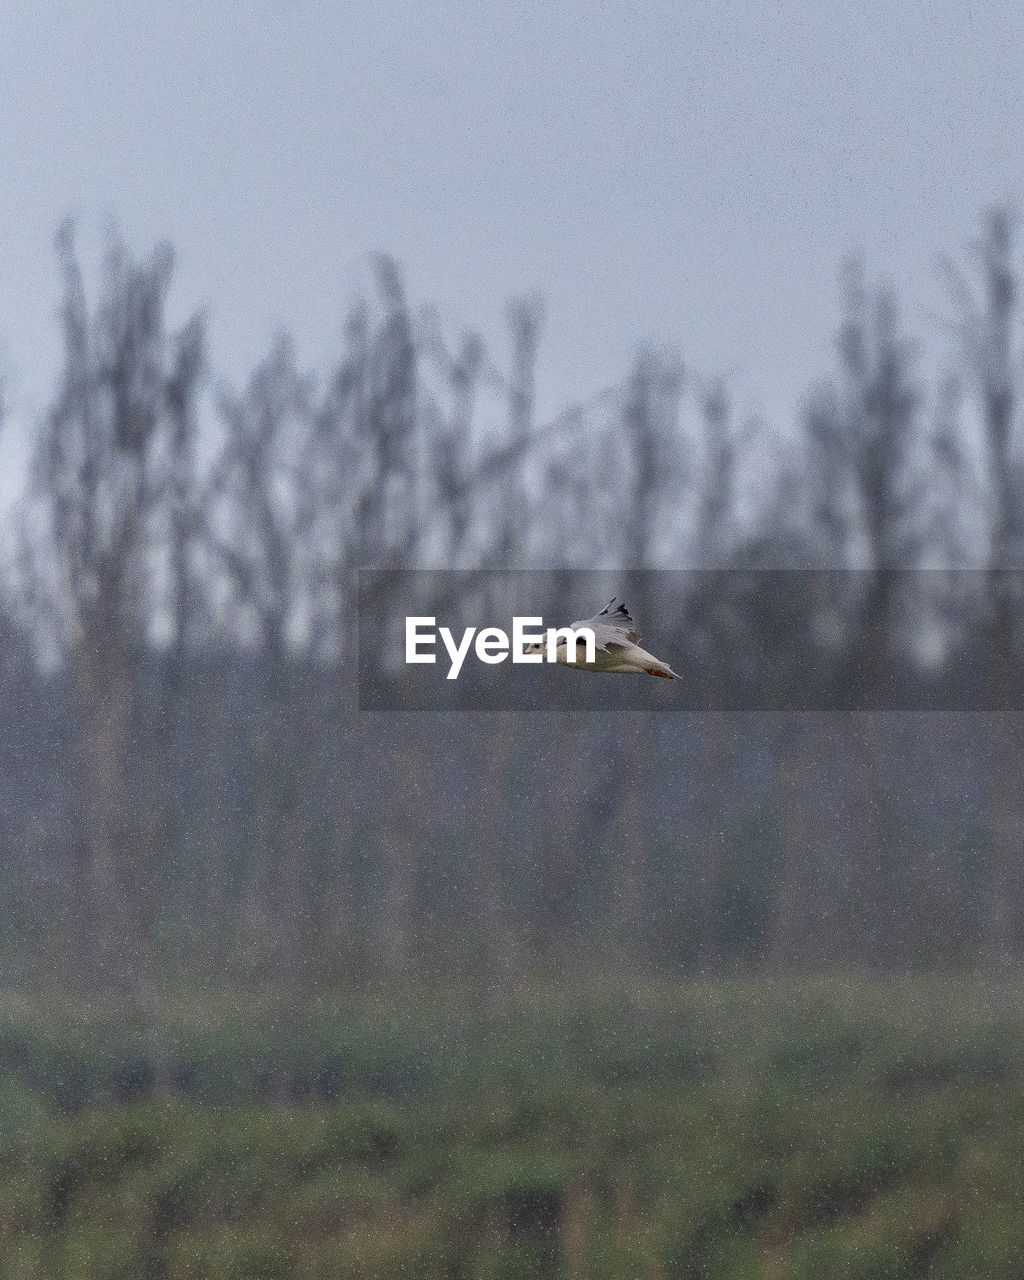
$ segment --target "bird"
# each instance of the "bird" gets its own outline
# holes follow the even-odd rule
[[[588,628],[593,631],[595,639],[595,659],[591,664],[585,660],[586,652],[582,636],[576,639],[576,661],[569,661],[566,638],[562,638],[556,648],[556,659],[560,663],[591,672],[644,674],[666,679],[682,679],[670,666],[639,646],[641,635],[625,604],[613,598],[599,613],[589,620],[571,623],[572,631]],[[543,653],[543,642],[533,642],[523,648],[524,653]]]

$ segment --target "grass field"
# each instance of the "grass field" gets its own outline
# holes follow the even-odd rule
[[[68,1006],[58,999],[3,996],[0,1029],[0,1280],[324,1278],[492,1280],[542,1276],[594,1280],[799,1278],[1006,1277],[1024,1275],[1024,986],[932,977],[927,980],[643,985],[639,990],[535,987],[497,1004],[470,992],[420,997],[401,1005],[366,996],[301,1003],[247,995],[167,1002],[149,1019]]]

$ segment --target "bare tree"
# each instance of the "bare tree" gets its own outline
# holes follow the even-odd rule
[[[516,930],[515,909],[510,900],[502,854],[509,848],[508,818],[512,800],[512,775],[519,737],[514,716],[501,714],[474,721],[472,734],[476,758],[482,761],[473,827],[472,862],[469,875],[483,973],[489,989],[500,989],[522,964],[521,927]],[[507,403],[507,441],[510,446],[528,448],[535,431],[535,367],[544,310],[538,298],[523,298],[510,303],[507,317],[511,340],[511,369],[505,388]],[[529,532],[529,507],[520,465],[514,465],[503,485],[500,508],[486,524],[491,545],[482,552],[485,564],[500,568],[513,568],[522,563]]]
[[[683,380],[679,360],[646,351],[637,358],[628,383],[623,410],[623,426],[630,455],[629,483],[624,502],[620,553],[627,570],[638,571],[630,578],[631,606],[646,625],[652,625],[655,599],[649,589],[649,571],[656,567],[667,518],[665,502],[678,503],[682,495],[669,490],[666,481],[680,475],[679,407]],[[650,714],[638,713],[625,717],[618,746],[619,803],[610,864],[611,920],[619,947],[635,961],[643,961],[650,946],[650,870],[648,861],[651,773],[648,762],[655,753],[655,722]]]
[[[25,516],[33,533],[28,578],[39,625],[47,629],[67,674],[74,716],[74,780],[78,826],[80,921],[88,971],[106,982],[128,985],[140,970],[150,903],[138,809],[133,804],[131,741],[138,689],[138,661],[153,611],[152,570],[147,524],[154,490],[153,459],[168,424],[176,377],[164,317],[173,257],[165,245],[137,263],[118,239],[112,242],[105,264],[102,296],[94,310],[88,304],[70,225],[63,226],[56,242],[64,289],[62,306],[63,366],[56,402],[43,423],[35,454],[33,496]],[[180,393],[192,397],[192,384]]]
[[[888,289],[869,294],[860,262],[853,261],[847,268],[844,322],[839,337],[841,376],[833,402],[837,411],[828,437],[824,418],[818,441],[845,461],[849,499],[847,558],[861,555],[866,563],[852,620],[845,685],[857,705],[870,705],[883,698],[894,662],[903,603],[897,570],[915,567],[919,557],[919,533],[913,519],[917,506],[915,450],[919,445],[919,390],[912,347],[902,332],[895,298]],[[851,930],[850,942],[856,957],[870,965],[905,959],[905,909],[900,861],[892,842],[893,826],[886,761],[889,757],[886,719],[879,711],[857,711],[850,725]]]
[[[1003,967],[1020,957],[1023,901],[1020,880],[1022,814],[1024,810],[1024,761],[1020,720],[1010,713],[1014,693],[1018,622],[1022,602],[1016,574],[1024,547],[1024,499],[1019,448],[1021,329],[1015,237],[1015,217],[1008,207],[990,209],[980,243],[974,248],[979,285],[947,262],[947,273],[960,309],[964,354],[982,411],[989,468],[989,526],[991,531],[986,566],[983,647],[987,666],[989,826],[983,948],[990,961]]]
[[[720,968],[724,957],[721,923],[723,899],[727,880],[726,788],[731,752],[731,724],[728,715],[715,704],[723,696],[727,675],[728,637],[723,633],[718,608],[720,574],[726,573],[735,531],[739,438],[725,383],[718,378],[700,392],[703,459],[692,557],[702,576],[690,608],[692,630],[698,639],[711,708],[700,715],[701,775],[696,817],[697,831],[693,842],[694,854],[693,898],[695,917],[696,965],[702,973]]]
[[[200,394],[206,371],[205,324],[198,315],[170,340],[165,388],[164,424],[153,451],[148,522],[156,587],[148,643],[156,649],[157,689],[152,711],[153,732],[148,736],[145,755],[151,770],[148,804],[144,808],[144,842],[152,858],[185,860],[188,804],[187,776],[194,763],[188,749],[190,722],[192,678],[201,659],[210,597],[202,572],[201,505],[202,481],[198,450]],[[192,892],[181,904],[194,919],[201,913],[203,902]]]
[[[312,536],[317,516],[316,493],[310,478],[313,390],[310,379],[297,368],[291,343],[282,336],[252,375],[242,395],[225,394],[220,402],[225,444],[213,475],[211,499],[205,514],[205,537],[234,594],[237,641],[250,652],[259,681],[258,714],[251,741],[249,857],[240,924],[242,955],[259,965],[275,954],[291,968],[305,955],[310,889],[304,876],[304,834],[310,822],[302,770],[313,758],[302,720],[305,709],[294,657],[311,613],[316,551]]]

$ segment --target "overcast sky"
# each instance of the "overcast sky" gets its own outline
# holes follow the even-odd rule
[[[514,292],[540,290],[549,301],[540,390],[546,411],[617,379],[640,342],[672,344],[700,370],[734,373],[740,396],[776,416],[791,414],[803,389],[826,365],[837,316],[837,269],[846,251],[861,245],[873,267],[902,286],[915,324],[938,304],[933,256],[965,244],[985,203],[1018,192],[1024,166],[1023,7],[1018,0],[850,0],[842,4],[725,0],[406,3],[303,0],[41,0],[9,2],[0,21],[0,338],[12,373],[14,416],[28,422],[49,392],[55,361],[53,231],[65,213],[79,218],[85,253],[96,253],[104,226],[115,219],[138,250],[165,236],[177,247],[176,312],[210,304],[214,363],[229,377],[241,380],[281,324],[294,331],[305,359],[323,362],[335,347],[346,302],[365,279],[368,251],[386,249],[405,263],[413,300],[435,302],[453,332],[477,326],[494,345],[501,339],[503,301]]]

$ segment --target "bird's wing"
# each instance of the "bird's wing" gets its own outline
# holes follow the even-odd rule
[[[573,622],[573,629],[588,627],[594,632],[597,649],[606,650],[611,646],[621,647],[628,643],[637,644],[641,638],[636,625],[625,606],[614,599],[597,615],[589,620]]]

